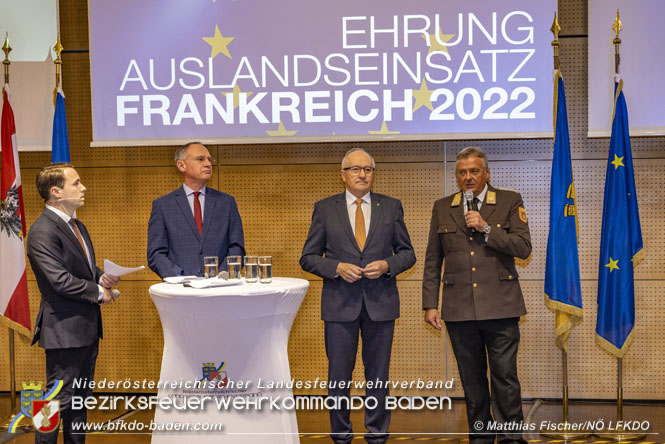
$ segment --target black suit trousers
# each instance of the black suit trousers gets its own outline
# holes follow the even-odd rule
[[[472,321],[449,321],[445,322],[457,362],[465,397],[469,430],[469,440],[471,444],[492,444],[496,437],[499,444],[517,443],[526,444],[521,431],[499,433],[488,431],[488,424],[493,421],[501,425],[511,423],[521,426],[524,421],[521,400],[521,390],[517,372],[517,355],[520,337],[518,322],[519,318],[512,318]],[[489,361],[491,389],[487,377],[487,367]]]
[[[368,431],[365,438],[368,443],[384,443],[389,437],[387,431],[390,421],[390,411],[385,408],[385,399],[389,392],[385,384],[388,380],[391,352],[395,321],[372,321],[363,304],[360,315],[356,320],[349,322],[325,322],[325,344],[328,361],[328,380],[333,383],[351,381],[356,359],[359,336],[359,332],[362,338],[362,357],[365,370],[365,380],[373,383],[383,382],[384,386],[378,388],[366,389],[366,398],[375,397],[377,407],[373,409],[365,409],[365,425]],[[349,442],[354,438],[349,408],[330,409],[331,435],[334,442]],[[329,388],[328,395],[340,399],[349,398],[350,390],[346,388]]]
[[[85,398],[92,395],[93,390],[87,386],[94,378],[95,368],[99,347],[99,342],[97,339],[93,344],[83,347],[45,350],[46,358],[47,390],[51,389],[56,380],[63,380],[63,388],[54,398],[60,401],[60,409],[64,439],[64,444],[81,444],[85,442],[85,434],[83,430],[73,430],[72,424],[77,423],[85,424],[87,420],[87,413],[85,408],[77,410],[72,409],[72,396],[80,396]],[[57,429],[50,433],[35,432],[35,444],[57,444],[58,433]],[[73,388],[74,379],[80,379],[86,386],[82,388]]]

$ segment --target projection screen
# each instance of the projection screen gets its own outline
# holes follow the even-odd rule
[[[93,146],[176,144],[196,139],[211,143],[252,143],[400,139],[442,139],[552,137],[552,35],[549,30],[556,8],[556,0],[536,1],[427,0],[417,1],[353,0],[322,1],[300,0],[267,1],[249,0],[224,0],[191,2],[155,0],[89,0],[93,125]]]

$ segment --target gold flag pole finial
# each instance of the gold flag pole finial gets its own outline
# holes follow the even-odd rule
[[[619,73],[620,57],[620,48],[621,40],[618,36],[623,28],[623,25],[620,19],[619,13],[619,9],[617,9],[617,15],[612,27],[615,33],[615,39],[614,37],[613,42],[615,49],[615,73],[617,74]]]
[[[57,42],[53,48],[56,54],[56,58],[54,62],[56,69],[55,77],[56,77],[55,87],[53,93],[53,102],[55,106],[57,96],[57,92],[59,88],[60,84],[61,72],[61,64],[62,66],[61,54],[64,48],[61,43],[60,34],[58,34]]]
[[[11,63],[9,60],[9,53],[12,49],[9,42],[8,36],[8,32],[7,31],[5,40],[2,49],[5,54],[5,59],[3,60],[4,70],[4,78],[5,84],[9,83],[9,66]]]
[[[554,54],[554,69],[558,70],[560,68],[559,55],[559,32],[561,29],[558,22],[556,11],[554,14],[554,20],[551,28],[550,29],[554,36],[554,39],[551,44],[553,48]]]

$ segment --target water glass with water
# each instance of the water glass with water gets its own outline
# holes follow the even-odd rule
[[[249,283],[254,283],[258,281],[258,256],[244,256],[245,277],[245,281]]]
[[[259,282],[264,284],[272,282],[272,256],[258,256],[259,274]]]
[[[227,262],[227,267],[229,275],[229,279],[240,279],[241,277],[242,260],[242,256],[236,255],[231,256],[227,256],[226,260]]]
[[[216,277],[218,272],[218,256],[204,256],[204,270],[205,270],[204,274],[205,278]]]

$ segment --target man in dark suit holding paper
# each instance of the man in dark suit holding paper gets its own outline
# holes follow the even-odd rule
[[[86,409],[72,410],[71,399],[73,395],[85,397],[93,395],[90,388],[73,388],[74,379],[93,381],[99,341],[102,336],[102,324],[100,306],[113,302],[117,296],[109,289],[118,283],[119,278],[105,273],[97,267],[94,249],[86,227],[75,218],[76,209],[84,204],[85,187],[75,169],[69,164],[51,164],[41,170],[37,178],[37,188],[45,203],[45,210],[30,228],[27,240],[27,254],[42,296],[32,343],[39,341],[39,346],[45,349],[46,359],[47,387],[49,391],[57,380],[63,380],[63,387],[54,399],[60,401],[60,414],[62,419],[65,443],[83,443],[86,435],[72,429],[72,423],[86,423]],[[52,433],[36,432],[36,443],[57,443],[58,431],[57,427]]]
[[[212,166],[213,160],[205,146],[198,142],[191,142],[177,149],[175,153],[176,166],[183,177],[183,186],[168,194],[153,201],[152,210],[149,221],[147,254],[149,267],[161,277],[189,275],[203,276],[204,272],[203,257],[208,256],[217,256],[221,267],[225,267],[225,258],[229,255],[245,256],[244,237],[242,223],[235,200],[232,196],[206,186],[207,181],[212,177]]]
[[[317,202],[314,207],[311,225],[299,264],[304,270],[323,278],[321,305],[322,318],[325,323],[325,343],[328,360],[328,381],[350,381],[355,364],[359,333],[362,337],[362,352],[366,381],[388,381],[391,350],[395,321],[399,314],[399,297],[396,282],[396,275],[412,267],[416,260],[404,219],[402,206],[399,200],[370,191],[374,175],[375,165],[373,158],[362,149],[356,148],[348,151],[342,162],[341,176],[346,185],[346,191]],[[368,432],[365,436],[367,443],[384,443],[388,438],[387,430],[390,422],[390,411],[385,409],[385,398],[388,394],[387,387],[366,389],[366,396],[377,398],[377,408],[365,410],[365,422]],[[331,436],[334,442],[349,443],[354,437],[348,408],[330,410]],[[328,390],[328,395],[341,399],[349,397],[349,389],[336,387]]]

